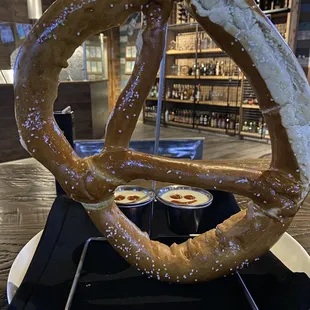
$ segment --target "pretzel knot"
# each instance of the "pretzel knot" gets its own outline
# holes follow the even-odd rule
[[[20,51],[15,70],[15,111],[21,142],[29,153],[51,171],[71,198],[84,204],[91,218],[113,246],[128,262],[147,275],[163,281],[192,283],[210,280],[227,274],[260,256],[270,249],[287,229],[309,191],[309,180],[310,108],[310,89],[305,76],[295,56],[275,28],[252,0],[223,1],[205,0],[187,0],[188,9],[202,27],[233,59],[243,71],[254,87],[270,133],[272,145],[272,163],[262,160],[234,161],[198,161],[176,160],[130,151],[128,145],[143,104],[156,77],[162,56],[168,17],[172,9],[173,1],[162,1],[132,0],[128,1],[57,0],[45,13],[32,30]],[[143,10],[144,16],[143,26],[137,41],[137,58],[132,76],[122,92],[108,121],[105,146],[100,154],[84,159],[78,157],[64,137],[53,117],[53,103],[57,95],[58,77],[61,69],[67,66],[67,60],[78,46],[90,35],[121,24],[133,13]],[[148,179],[207,188],[215,188],[249,197],[253,201],[248,208],[231,217],[214,229],[182,244],[169,247],[151,240],[123,215],[113,201],[113,192],[117,186],[135,179]]]

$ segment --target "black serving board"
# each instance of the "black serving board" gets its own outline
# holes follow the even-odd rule
[[[126,309],[130,310],[137,309],[161,310],[182,309],[244,309],[246,310],[251,308],[244,294],[242,287],[236,278],[232,276],[205,283],[192,285],[186,285],[163,283],[153,279],[149,279],[128,265],[125,260],[114,255],[115,251],[106,241],[99,240],[90,242],[81,273],[74,294],[71,305],[70,310],[85,309]],[[157,240],[164,243],[183,242],[184,238],[172,237],[164,237]]]
[[[149,279],[141,275],[118,256],[106,241],[99,241],[90,243],[74,293],[70,309],[161,309],[231,309],[246,310],[251,308],[238,279],[234,275],[201,284],[189,285],[168,284]],[[12,302],[8,309],[13,310],[21,309],[30,310],[39,309],[50,310],[65,309],[85,244],[90,237],[103,237],[96,228],[81,205],[64,196],[59,196],[54,202],[40,242],[25,277]],[[267,253],[261,260],[247,268],[241,275],[260,309],[303,310],[310,310],[310,280],[305,274],[292,273],[275,257],[271,253]],[[152,221],[145,221],[151,223],[152,239],[156,239],[167,244],[174,242],[183,242],[187,236],[181,237],[171,232],[167,226],[164,206],[155,203],[153,214]],[[234,213],[238,212],[238,208],[231,194],[216,192],[213,205],[205,219],[210,226],[215,225]],[[212,227],[200,227],[201,232]],[[208,220],[212,213],[213,225]]]

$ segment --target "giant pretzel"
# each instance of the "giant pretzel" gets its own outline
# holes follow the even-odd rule
[[[131,264],[146,275],[163,281],[189,283],[207,281],[227,274],[260,256],[270,249],[287,229],[309,191],[310,89],[305,76],[295,56],[275,28],[252,0],[186,0],[188,8],[201,26],[234,60],[244,72],[256,90],[260,107],[270,132],[272,147],[272,163],[262,160],[250,161],[198,161],[176,160],[134,152],[127,148],[143,104],[155,79],[162,56],[167,22],[173,4],[173,0],[57,0],[45,13],[35,26],[21,48],[15,68],[15,111],[21,142],[28,152],[52,172],[70,197],[84,205],[93,221],[117,251]],[[143,28],[137,40],[137,58],[133,74],[118,100],[108,122],[104,149],[100,154],[84,159],[77,156],[59,129],[53,117],[53,103],[57,95],[58,77],[61,69],[67,66],[67,60],[89,35],[121,25],[133,12],[144,11]],[[248,208],[231,217],[214,229],[184,243],[170,247],[151,240],[123,215],[114,202],[113,193],[116,187],[135,179],[149,179],[233,192],[251,198]]]

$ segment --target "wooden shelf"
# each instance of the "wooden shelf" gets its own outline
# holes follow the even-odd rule
[[[192,124],[188,124],[176,122],[169,121],[168,120],[167,125],[176,126],[178,127],[191,128],[192,130],[193,126]]]
[[[251,137],[262,139],[265,139],[269,140],[270,139],[270,135],[265,135],[265,136],[258,133],[254,133],[243,131],[241,131],[241,135]]]
[[[195,50],[169,50],[165,53],[168,55],[183,55],[196,54],[196,52]],[[197,54],[209,54],[220,53],[224,53],[224,51],[223,50],[219,48],[214,48],[216,49],[211,49],[201,50],[197,52]]]
[[[241,135],[254,137],[261,138],[262,138],[262,135],[258,133],[254,133],[245,131],[241,131]]]
[[[216,132],[222,133],[226,133],[226,129],[218,128],[211,127],[207,126],[203,126],[199,125],[196,127],[201,130],[206,130]]]
[[[254,109],[259,110],[259,106],[257,105],[246,104],[242,104],[242,108],[250,109]]]
[[[197,104],[209,105],[216,106],[223,106],[228,107],[239,108],[239,106],[236,106],[228,105],[227,102],[223,101],[201,101],[198,103]]]
[[[194,79],[201,80],[236,80],[240,80],[243,78],[240,76],[241,77],[235,76],[230,77],[226,76],[201,76],[196,78],[195,76],[182,76],[166,75],[165,78],[168,79],[173,79],[194,80]],[[157,78],[159,78],[158,75]]]
[[[193,104],[195,103],[191,100],[187,100],[173,99],[164,99],[168,102],[181,103]]]
[[[134,57],[126,57],[125,60],[128,61],[136,61],[136,58]]]
[[[204,105],[217,106],[221,106],[233,108],[240,108],[239,106],[233,105],[228,105],[227,102],[223,101],[199,101],[201,102],[196,102],[197,105]],[[163,99],[163,101],[175,103],[181,103],[190,104],[194,104],[193,100],[189,100],[171,99]],[[155,98],[149,97],[145,100],[154,101],[158,101],[158,98]]]
[[[143,120],[145,121],[143,122],[147,122],[154,123],[155,125],[156,121],[156,118],[146,117],[145,116]],[[161,124],[163,124],[163,120],[161,120]]]

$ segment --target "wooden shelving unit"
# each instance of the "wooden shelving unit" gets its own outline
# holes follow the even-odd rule
[[[270,139],[269,135],[260,134],[265,125],[263,116],[260,111],[252,88],[250,83],[225,52],[216,45],[212,40],[202,33],[200,26],[195,22],[169,25],[167,41],[165,79],[165,84],[162,114],[169,110],[169,117],[171,111],[178,117],[192,118],[190,124],[167,121],[164,116],[164,125],[169,126],[191,128],[195,130],[202,130],[237,136],[241,138],[250,138],[264,141]],[[296,4],[288,1],[290,7],[276,10],[273,9],[265,12],[292,48],[294,44],[294,31],[292,24],[298,14],[301,0],[297,0]],[[178,90],[185,88],[194,92],[195,100],[169,99],[165,97],[167,91]],[[227,118],[227,122],[233,121],[235,129],[227,129],[198,125],[199,118],[208,116],[206,124],[210,124],[210,120],[217,122],[222,121]],[[199,74],[191,75],[191,73],[199,67],[202,61],[208,69],[215,63],[221,63],[221,74],[207,72],[208,75],[202,75],[201,70]],[[158,98],[148,98],[145,104],[153,106],[157,104]],[[255,132],[241,130],[246,122]],[[203,96],[196,96],[197,90],[204,87]],[[230,60],[228,71],[225,59]],[[243,103],[254,100],[254,104]],[[212,100],[207,100],[209,93]],[[158,83],[158,76],[155,83]]]

